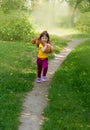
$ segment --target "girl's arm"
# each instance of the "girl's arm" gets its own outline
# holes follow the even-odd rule
[[[42,49],[41,47],[42,52],[46,52],[45,51],[48,45],[46,42],[45,45]]]

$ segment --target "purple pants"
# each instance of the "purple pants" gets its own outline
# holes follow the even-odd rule
[[[37,58],[37,70],[38,78],[39,76],[41,79],[41,73],[42,75],[42,76],[46,76],[48,68],[48,58],[40,59],[42,58]]]

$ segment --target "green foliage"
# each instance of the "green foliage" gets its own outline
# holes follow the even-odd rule
[[[1,0],[0,2],[1,6],[0,6],[2,11],[5,13],[8,13],[12,10],[19,9],[23,9],[24,5],[26,0]]]
[[[87,2],[85,0],[80,4],[79,8],[81,10],[79,11],[83,13],[86,12],[90,12],[90,2],[89,1]]]
[[[34,50],[35,48],[32,44],[21,42],[6,42],[0,41],[0,130],[17,130],[18,124],[19,126],[19,122],[18,118],[20,115],[23,99],[26,93],[27,92],[31,90],[33,86],[33,84],[32,84],[35,78],[36,74],[36,68],[35,61],[36,51]]]
[[[84,3],[84,4],[87,4],[88,3],[90,4],[90,0],[65,0],[71,6],[76,8],[79,7],[80,4]],[[64,0],[63,0],[64,1]]]
[[[71,21],[71,17],[66,15],[67,16],[62,16],[58,17],[57,22],[58,27],[67,28],[72,27]],[[66,21],[66,19],[67,19],[67,20]]]
[[[45,122],[43,125],[41,130],[89,130],[90,128],[90,102],[90,79],[89,81],[90,73],[90,40],[88,40],[71,52],[72,53],[68,55],[67,59],[63,62],[62,67],[58,69],[58,70],[55,74],[52,80],[49,91],[49,97],[48,95],[49,100],[49,104],[48,105],[45,109],[44,114],[45,118]]]
[[[80,14],[80,15],[76,22],[76,28],[83,32],[88,33],[90,33],[90,12],[85,12],[87,13]]]
[[[67,40],[60,37],[61,36],[54,35],[50,35],[51,40],[52,44],[54,47],[54,52],[56,53],[61,52],[59,51],[67,45]]]
[[[32,23],[30,23],[30,22],[26,16],[22,16],[18,17],[13,17],[9,19],[5,22],[5,20],[2,24],[2,26],[0,26],[0,38],[1,40],[10,41],[25,41],[29,42],[32,38],[34,34],[34,29]]]
[[[34,44],[23,42],[16,42],[8,41],[10,42],[4,41],[0,41],[0,130],[17,130],[20,122],[19,123],[19,118],[22,108],[22,104],[25,97],[26,93],[32,90],[34,79],[35,81],[36,73],[36,60],[38,48]],[[55,51],[56,51],[58,47],[58,52],[59,50],[59,46],[63,48],[66,44],[64,42],[63,44],[64,40],[59,37],[55,36],[50,36],[54,47],[55,47]],[[49,57],[52,58],[53,56]]]
[[[74,34],[68,35],[68,38],[79,38],[77,39],[81,38],[79,39],[86,38],[90,38],[90,34],[86,33],[76,33],[78,34]]]

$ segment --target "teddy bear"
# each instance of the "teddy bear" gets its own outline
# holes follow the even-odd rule
[[[52,45],[50,45],[52,44],[48,42],[48,44],[46,50],[43,52],[48,53],[50,53],[54,50]],[[39,38],[38,37],[32,40],[32,44],[36,44],[38,48],[39,46],[39,45],[41,42]]]

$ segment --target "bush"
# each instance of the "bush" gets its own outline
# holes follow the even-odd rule
[[[61,16],[57,18],[57,25],[60,27],[67,28],[72,27],[71,20],[70,16],[66,15],[65,16]]]
[[[1,40],[10,41],[22,41],[22,40],[27,42],[31,40],[34,34],[34,29],[32,23],[31,24],[27,17],[19,17],[21,18],[17,17],[17,18],[9,19],[6,23],[4,22],[0,28],[0,38]]]
[[[80,15],[77,21],[76,22],[76,28],[81,31],[86,33],[90,33],[90,12],[85,12],[87,13],[80,14]]]

